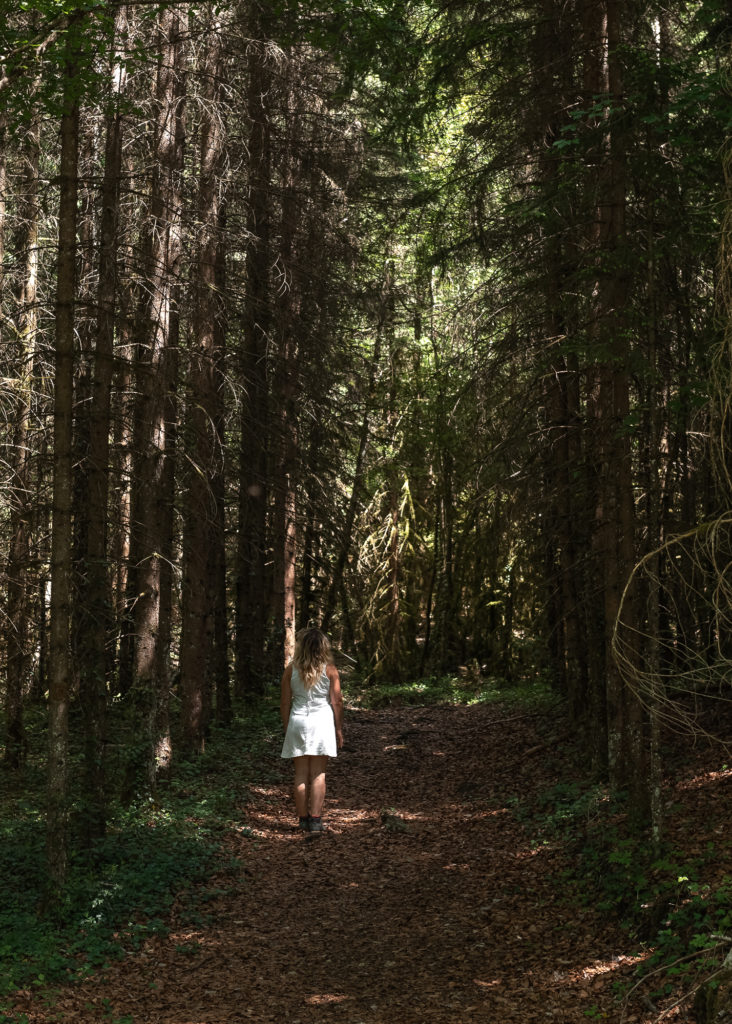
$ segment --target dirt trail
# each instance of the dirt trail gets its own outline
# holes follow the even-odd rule
[[[199,930],[177,929],[97,977],[63,993],[53,1012],[25,1008],[31,1022],[102,1021],[141,1024],[209,1024],[244,1021],[284,1024],[492,1024],[621,1020],[612,985],[631,970],[620,933],[591,911],[572,910],[561,900],[562,851],[533,847],[507,806],[512,796],[552,782],[553,751],[541,743],[548,723],[494,707],[400,709],[350,714],[345,751],[328,769],[327,834],[307,839],[294,832],[288,769],[284,764],[281,785],[253,788],[253,801],[242,813],[242,829],[228,840],[242,864],[242,874],[211,915],[214,923]],[[645,1018],[630,1011],[629,1022]]]

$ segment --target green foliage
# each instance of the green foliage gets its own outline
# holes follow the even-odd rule
[[[495,677],[484,678],[467,674],[463,676],[448,675],[428,677],[403,683],[373,683],[363,684],[351,679],[348,685],[349,702],[368,708],[377,708],[391,706],[426,706],[443,704],[468,705],[483,703],[496,703],[525,706],[536,708],[554,706],[557,702],[557,694],[540,680],[521,686],[508,686],[506,681]]]
[[[728,940],[719,941],[729,935],[732,924],[732,878],[726,875],[716,887],[695,885],[687,876],[679,876],[676,898],[656,937],[654,953],[644,967],[644,972],[666,966],[665,977],[701,978],[719,966],[719,951],[728,947]]]
[[[236,869],[219,844],[220,833],[237,820],[248,798],[248,784],[272,778],[272,769],[260,760],[278,726],[278,710],[273,701],[252,710],[229,729],[214,733],[205,754],[193,761],[177,763],[171,781],[159,791],[155,805],[142,797],[126,808],[114,802],[107,836],[89,849],[82,838],[83,810],[78,793],[74,793],[72,820],[80,833],[73,836],[68,881],[61,905],[48,912],[43,903],[46,881],[44,821],[37,809],[43,806],[44,773],[37,769],[43,757],[43,718],[30,713],[27,724],[31,748],[28,766],[18,788],[6,795],[0,807],[0,874],[3,879],[3,900],[0,906],[0,1000],[18,988],[47,987],[86,976],[129,949],[138,948],[149,936],[165,932],[172,904],[192,924],[206,921],[206,902],[222,892],[205,884],[215,871],[217,877]],[[117,704],[112,710],[111,732],[124,738],[126,727],[124,710]],[[77,763],[81,724],[76,713],[72,718],[72,760]],[[110,777],[116,777],[115,768],[125,764],[130,752],[120,745],[110,766]],[[194,952],[191,943],[184,952]]]
[[[692,859],[669,843],[656,850],[648,837],[629,830],[624,798],[611,799],[603,785],[578,780],[562,781],[540,793],[531,804],[516,799],[511,803],[516,816],[540,845],[560,843],[574,853],[573,864],[563,878],[568,899],[596,908],[619,921],[635,940],[653,947],[652,955],[644,960],[638,972],[642,975],[657,974],[661,987],[682,982],[688,987],[719,964],[720,936],[728,935],[732,924],[732,879],[728,875],[714,887],[695,883],[707,862],[714,863],[720,852],[710,846],[702,857]]]
[[[137,947],[146,936],[165,930],[164,920],[178,891],[191,884],[204,881],[215,863],[216,847],[194,826],[188,828],[182,820],[165,820],[163,815],[150,814],[144,820],[137,815],[119,823],[96,848],[93,866],[86,854],[73,856],[63,902],[51,915],[45,913],[38,897],[45,891],[45,836],[39,823],[3,821],[0,849],[0,870],[4,879],[5,896],[0,911],[0,971],[3,996],[19,987],[50,985],[98,968],[126,948]]]
[[[0,113],[9,112],[7,128],[10,135],[21,133],[39,107],[46,115],[58,119],[71,102],[85,104],[103,99],[108,87],[108,68],[98,55],[108,53],[114,39],[114,7],[104,0],[22,0],[19,4],[0,0],[0,62],[7,85],[0,89]],[[149,43],[141,32],[141,38],[132,45],[123,60],[128,69],[142,66],[150,61]],[[153,28],[167,4],[163,2],[141,5],[137,16]]]

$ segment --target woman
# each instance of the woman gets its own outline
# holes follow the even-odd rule
[[[318,833],[323,831],[322,812],[326,792],[325,771],[328,756],[336,756],[343,742],[342,720],[343,704],[338,670],[333,663],[330,643],[326,635],[316,628],[298,632],[293,660],[284,671],[281,682],[281,719],[286,732],[281,757],[294,759],[294,798],[299,821],[298,827],[302,832]]]

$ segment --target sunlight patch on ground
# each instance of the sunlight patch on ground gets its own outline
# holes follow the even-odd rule
[[[423,812],[411,811],[396,807],[390,807],[389,812],[399,816],[402,820],[416,822],[433,820],[435,816],[431,814],[427,814]]]
[[[328,821],[332,823],[336,823],[340,826],[359,825],[374,821],[374,812],[363,809],[342,810],[339,808],[334,808],[329,815],[326,810],[324,813]]]
[[[293,808],[292,813],[283,825],[281,806],[266,810],[260,809],[256,813],[248,812],[239,829],[240,834],[257,838],[274,839],[278,841],[300,840],[304,837],[297,827],[297,820]],[[359,810],[342,810],[334,808],[331,813],[324,811],[325,831],[338,833],[349,827],[368,825],[381,827],[381,823],[373,811]],[[417,814],[404,815],[404,817],[419,819],[425,816]]]
[[[711,783],[726,779],[732,778],[732,769],[725,767],[717,771],[712,771],[700,774],[692,778],[678,783],[676,788],[681,791],[689,791],[699,789]]]
[[[506,808],[466,812],[461,805],[448,803],[437,805],[429,812],[411,810],[392,805],[378,812],[373,809],[353,808],[345,809],[334,806],[330,812],[326,809],[324,816],[326,831],[338,834],[351,828],[367,826],[372,829],[381,831],[389,828],[389,820],[394,819],[406,826],[416,826],[419,834],[421,825],[429,832],[442,828],[442,820],[448,812],[464,825],[510,814]],[[261,808],[254,812],[248,808],[243,809],[243,818],[237,830],[242,837],[275,839],[279,841],[303,838],[296,826],[297,822],[294,811],[283,826],[281,801],[276,806]],[[525,856],[533,856],[537,851],[526,852]]]
[[[312,1006],[322,1006],[345,1002],[350,998],[349,996],[326,993],[324,994],[315,994],[305,998],[305,1003]]]
[[[196,943],[200,945],[204,944],[207,938],[201,931],[187,931],[183,932],[171,931],[168,936],[169,941],[177,945],[189,944]]]
[[[240,836],[247,838],[266,838],[280,841],[299,836],[296,828],[297,820],[293,812],[292,817],[284,822],[280,808],[274,808],[270,810],[259,809],[255,814],[249,809],[245,809],[241,823],[237,830]]]
[[[584,966],[566,959],[555,958],[553,969],[536,976],[536,988],[549,994],[558,992],[571,993],[571,999],[606,998],[618,982],[613,976],[620,972],[622,980],[621,984],[626,985],[633,977],[635,968],[651,955],[651,950],[632,955],[623,953],[610,956],[606,959],[597,959]],[[610,1019],[615,1020],[614,1014]]]
[[[267,797],[281,797],[282,790],[281,785],[277,785],[268,787],[261,786],[249,785],[248,787],[251,792]]]
[[[610,973],[630,964],[636,964],[643,961],[649,954],[644,954],[635,956],[625,955],[620,955],[611,959],[610,961],[595,961],[591,964],[581,969],[581,977],[590,980],[602,975]]]
[[[550,846],[543,846],[539,847],[516,850],[513,855],[515,860],[525,860],[533,858],[541,854],[544,854],[553,850]]]
[[[583,989],[604,990],[606,982],[613,973],[636,966],[652,955],[651,950],[635,955],[627,955],[623,954],[614,956],[607,960],[596,960],[586,966],[574,965],[569,961],[559,961],[560,964],[566,964],[565,968],[555,968],[547,978],[547,984],[543,987],[549,991],[559,984],[569,989],[579,987]]]

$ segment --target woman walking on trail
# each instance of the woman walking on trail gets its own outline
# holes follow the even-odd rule
[[[298,632],[293,660],[284,671],[281,682],[281,719],[286,732],[281,757],[294,759],[294,798],[299,821],[298,827],[302,832],[318,833],[323,831],[322,812],[326,792],[325,771],[328,756],[336,756],[343,742],[342,722],[343,704],[338,670],[333,663],[330,643],[326,635],[317,629],[311,628]]]

